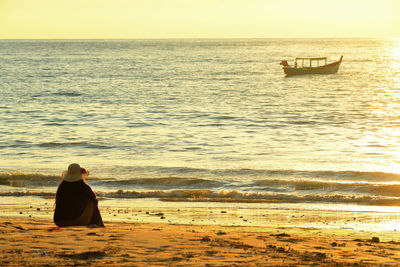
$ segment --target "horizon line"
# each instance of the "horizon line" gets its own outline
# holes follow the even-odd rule
[[[0,38],[0,41],[7,40],[13,41],[24,40],[83,40],[230,40],[245,39],[249,40],[253,39],[400,39],[400,37],[179,37],[157,38],[115,38],[110,38]]]

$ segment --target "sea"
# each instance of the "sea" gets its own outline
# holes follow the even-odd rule
[[[175,215],[186,214],[184,222],[193,221],[195,211],[203,212],[212,208],[219,217],[234,210],[238,215],[252,213],[261,225],[267,210],[282,214],[288,212],[333,212],[383,215],[400,224],[400,180],[400,39],[289,39],[176,39],[154,40],[0,40],[0,208],[4,214],[16,214],[22,216],[40,216],[38,206],[48,205],[48,213],[42,216],[50,217],[60,176],[70,163],[78,163],[90,171],[87,181],[96,193],[110,220],[125,213],[124,221],[142,219],[157,210],[173,210]],[[337,61],[343,54],[343,61],[337,74],[286,77],[279,63],[284,59],[293,65],[295,57],[327,57],[329,62]],[[208,215],[207,220],[215,220]]]

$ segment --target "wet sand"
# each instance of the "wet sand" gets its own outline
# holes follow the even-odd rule
[[[359,231],[344,229],[334,229],[283,227],[274,226],[262,227],[173,224],[163,223],[144,223],[106,222],[106,228],[76,227],[58,228],[48,219],[8,217],[0,217],[0,266],[7,266],[108,266],[253,266],[285,266],[289,265],[302,266],[316,265],[329,266],[341,266],[356,265],[367,266],[384,265],[397,266],[400,262],[400,233],[396,231],[389,232]]]

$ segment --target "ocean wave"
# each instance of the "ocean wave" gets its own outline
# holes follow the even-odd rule
[[[60,179],[60,176],[53,175],[35,174],[13,173],[0,173],[0,185],[4,185],[14,187],[24,187],[28,185],[33,186],[55,186],[59,183]]]
[[[109,180],[118,181],[117,183],[124,183],[130,184],[141,183],[168,183],[168,179],[175,180],[186,178],[190,179],[194,179],[195,183],[200,182],[195,179],[203,179],[209,181],[217,181],[228,185],[232,181],[248,181],[248,186],[264,186],[290,184],[291,183],[295,185],[297,189],[306,188],[319,188],[330,187],[334,185],[349,186],[353,183],[356,187],[366,183],[375,184],[400,184],[400,174],[380,172],[344,171],[324,171],[288,170],[248,169],[244,168],[238,169],[214,169],[183,167],[142,166],[132,167],[128,166],[118,166],[118,171],[125,175],[136,176],[143,174],[151,178],[135,181],[131,181],[139,178],[124,179],[119,182],[117,179],[110,178]],[[101,143],[92,143],[84,141],[77,141],[75,142],[46,142],[38,144],[35,146],[54,148],[74,147],[97,148],[113,148]],[[16,146],[31,146],[35,145],[29,142],[17,140],[11,145]],[[32,174],[17,173],[21,177],[26,176],[28,180],[32,179]],[[196,147],[188,147],[185,149],[194,150],[199,149]],[[0,177],[8,176],[10,174],[4,173],[0,173]],[[46,174],[34,174],[38,176],[46,176]],[[10,175],[16,175],[11,172]]]
[[[75,91],[60,91],[58,92],[54,92],[53,95],[59,96],[76,97],[84,95],[83,93]]]
[[[360,196],[336,194],[310,194],[304,195],[281,193],[276,194],[253,192],[241,192],[236,190],[228,191],[222,190],[218,191],[208,190],[182,190],[164,191],[162,190],[141,192],[137,191],[121,190],[106,193],[100,192],[97,194],[101,197],[116,198],[158,198],[163,201],[175,201],[208,202],[226,202],[249,203],[316,203],[341,203],[354,204],[400,206],[400,197],[388,197],[366,196]]]
[[[235,170],[221,170],[213,171],[213,173],[224,175],[244,176],[251,177],[266,177],[270,178],[284,177],[292,179],[302,179],[304,180],[308,178],[313,179],[329,180],[346,181],[367,181],[371,182],[400,181],[400,174],[380,172],[373,172],[351,171],[314,171],[292,170],[268,170],[246,169],[239,169]]]
[[[46,198],[46,199],[55,198],[55,191],[54,193],[50,192],[36,191],[11,191],[7,192],[0,192],[0,197],[23,197],[32,196]]]
[[[272,170],[266,169],[250,169],[246,168],[234,169],[208,169],[184,167],[169,167],[147,166],[145,167],[139,167],[134,169],[152,172],[171,174],[182,174],[205,175],[217,177],[233,177],[256,178],[303,179],[339,180],[342,181],[374,181],[378,182],[385,181],[400,181],[400,174],[377,172],[347,171],[330,171],[332,170],[322,171],[295,170],[285,169]]]
[[[282,188],[284,190],[289,190],[293,192],[309,191],[330,192],[347,192],[355,194],[366,194],[373,195],[392,196],[394,197],[399,196],[400,188],[400,182],[395,182],[387,183],[383,182],[379,183],[375,182],[353,182],[343,181],[301,180],[284,180],[272,179],[270,180],[262,180],[256,181],[252,184],[256,187],[263,188],[271,190]]]
[[[102,181],[101,184],[118,185],[134,185],[146,187],[166,187],[170,188],[189,187],[196,186],[194,187],[211,188],[224,185],[220,182],[206,179],[196,178],[169,177],[162,177],[160,178],[138,178],[126,180],[112,180]]]
[[[203,188],[207,188],[211,189],[216,187],[223,186],[223,182],[200,178],[184,177],[169,177],[147,178],[118,179],[112,178],[100,178],[91,176],[87,179],[96,186],[103,186],[112,188],[130,186],[136,186],[146,188],[186,188],[190,187]],[[5,185],[14,187],[49,186],[57,186],[60,181],[61,177],[60,175],[30,174],[28,173],[0,173],[0,185]]]
[[[52,175],[29,173],[0,173],[0,185],[15,187],[57,187],[61,180],[61,173],[58,175]],[[93,177],[88,178],[91,182],[95,182],[103,179],[100,178]]]
[[[354,59],[353,59],[349,62],[359,63],[370,62],[374,62],[374,60],[372,59],[356,58]]]
[[[145,190],[163,189],[176,190],[182,189],[231,190],[237,190],[249,192],[305,194],[342,194],[389,197],[397,197],[400,190],[400,182],[398,174],[374,172],[355,172],[351,171],[345,172],[315,171],[275,170],[254,170],[250,169],[228,170],[213,170],[190,168],[141,167],[121,170],[125,175],[130,174],[132,178],[101,177],[89,176],[89,182],[94,186],[113,190],[121,188],[132,190],[138,188]],[[60,175],[56,175],[21,173],[0,173],[0,185],[31,188],[38,187],[57,186],[60,180]]]
[[[53,148],[60,147],[81,147],[97,149],[108,149],[112,148],[112,147],[100,144],[93,144],[88,142],[82,141],[79,141],[75,142],[47,142],[39,144],[37,145],[40,147],[50,148],[55,147]]]
[[[218,191],[208,190],[181,190],[165,191],[161,190],[155,191],[149,191],[143,192],[119,190],[118,191],[105,193],[98,193],[99,197],[120,198],[157,198],[163,201],[171,201],[210,202],[225,202],[248,203],[325,203],[335,203],[358,204],[368,205],[391,206],[400,206],[400,197],[385,197],[363,196],[328,194],[310,194],[306,195],[288,194],[282,193],[278,194],[251,192],[241,192],[236,190],[228,191],[222,190]]]
[[[33,143],[26,141],[15,140],[14,142],[0,147],[9,147],[18,148],[22,147],[27,148],[33,147],[50,148],[60,148],[77,147],[81,147],[95,149],[111,149],[112,147],[107,145],[101,144],[96,144],[88,142],[83,141],[69,142],[55,142]],[[65,124],[57,122],[51,122],[47,123],[44,123],[45,126],[65,126]]]
[[[134,191],[120,189],[120,190],[108,192],[97,192],[97,196],[101,199],[109,198],[110,199],[116,198],[123,199],[139,199],[154,198],[168,202],[215,202],[238,203],[317,203],[321,204],[326,203],[386,206],[400,206],[400,197],[355,196],[354,195],[330,194],[310,194],[304,195],[281,193],[277,194],[249,192],[243,192],[235,190],[229,191],[222,190],[218,191],[208,190],[177,190],[167,191],[163,190],[147,191]],[[17,197],[36,196],[46,198],[55,198],[55,192],[49,192],[33,190],[17,191],[0,192],[0,196]]]

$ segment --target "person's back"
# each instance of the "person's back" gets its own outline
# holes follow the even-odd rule
[[[94,224],[98,226],[104,226],[97,204],[98,202],[95,194],[83,178],[88,175],[88,172],[77,164],[71,164],[68,169],[68,172],[64,172],[62,176],[62,181],[57,189],[56,198],[56,205],[54,215],[54,221],[56,225],[60,226],[85,225]]]

